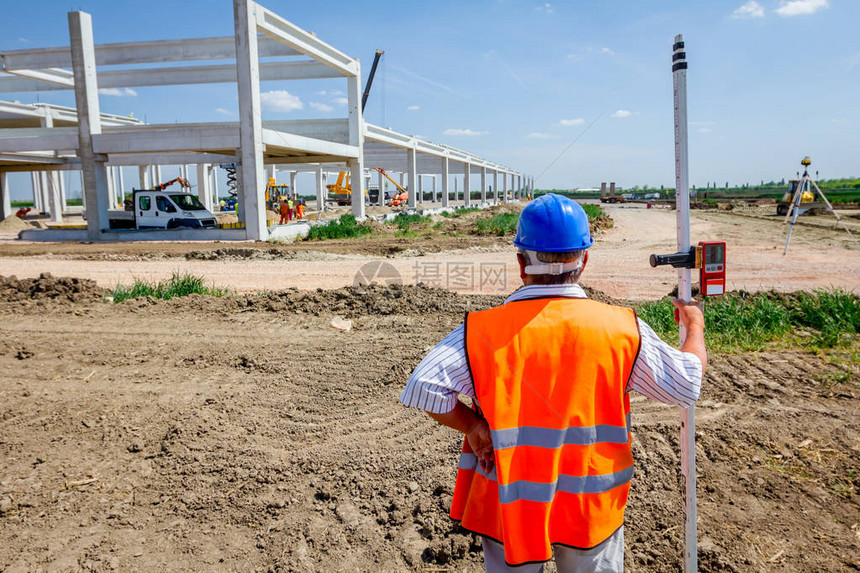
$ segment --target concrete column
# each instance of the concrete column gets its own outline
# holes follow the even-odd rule
[[[50,172],[43,172],[46,177],[48,185],[48,192],[50,209],[51,221],[54,222],[62,222],[62,210],[60,193],[58,172],[54,171]]]
[[[149,175],[147,166],[139,166],[138,168],[139,184],[139,189],[150,189]]]
[[[481,204],[485,204],[487,200],[487,170],[486,166],[481,166],[481,174],[480,178],[481,184]]]
[[[120,205],[124,205],[125,196],[126,190],[124,182],[124,178],[123,169],[121,166],[117,166],[116,169],[117,178],[116,179],[117,186],[118,204]]]
[[[493,190],[494,204],[498,204],[499,200],[499,173],[497,169],[493,173],[494,177]]]
[[[418,199],[423,206],[424,202],[424,175],[417,175],[418,187]]]
[[[432,199],[433,203],[437,203],[438,201],[438,176],[434,174],[432,177],[433,184],[432,193]]]
[[[471,206],[471,167],[469,163],[464,163],[464,200],[466,208]]]
[[[107,182],[108,204],[108,209],[116,209],[117,199],[115,184],[115,172],[113,167],[107,167],[107,177],[106,184]]]
[[[30,172],[31,178],[31,183],[33,195],[34,210],[39,214],[42,210],[42,201],[40,183],[39,177],[37,172]]]
[[[419,192],[419,187],[417,183],[416,154],[415,149],[407,149],[407,169],[409,181],[408,208],[415,209],[417,204],[417,195]]]
[[[399,185],[404,188],[406,188],[405,173],[400,171],[399,176]]]
[[[386,182],[382,173],[383,172],[377,172],[377,185],[379,190],[378,203],[379,206],[385,206],[385,197],[384,199],[385,191],[385,184]]]
[[[358,158],[347,163],[351,170],[351,198],[352,214],[360,220],[365,218],[364,167],[364,122],[362,114],[361,98],[362,94],[361,85],[361,75],[358,62],[356,59],[356,76],[347,78],[348,119],[349,129],[349,144],[358,148]]]
[[[211,167],[207,164],[197,164],[197,178],[198,198],[207,210],[213,211],[213,207],[211,201],[211,190],[209,184],[208,169]]]
[[[458,180],[455,176],[454,181],[454,187],[453,198],[455,202],[458,201]]]
[[[44,171],[38,172],[40,195],[40,200],[42,207],[43,213],[50,215],[52,211],[51,208],[51,190],[49,189],[48,174]]]
[[[58,171],[57,174],[59,187],[60,199],[60,212],[61,214],[65,212],[67,208],[67,198],[65,182],[65,171]]]
[[[159,184],[159,183],[163,182],[162,169],[161,165],[155,165],[153,168],[153,185]]]
[[[324,176],[321,165],[317,165],[315,172],[316,191],[317,203],[317,208],[321,216],[321,214],[324,208],[324,201],[325,185]]]
[[[0,222],[12,215],[11,196],[8,179],[8,174],[5,172],[0,172]]]
[[[502,202],[507,202],[508,198],[507,193],[507,187],[508,175],[506,172],[502,174],[501,192],[502,194]]]
[[[234,0],[234,19],[240,130],[240,146],[236,153],[241,157],[240,171],[242,184],[239,189],[239,220],[245,222],[245,235],[248,240],[265,240],[268,235],[264,210],[265,176],[263,166],[263,157],[262,126],[259,81],[259,62],[256,17],[254,3],[247,0]]]
[[[449,207],[450,203],[449,192],[449,181],[450,177],[449,168],[449,161],[448,157],[442,157],[441,176],[442,205],[442,207]]]
[[[211,173],[212,177],[212,181],[213,205],[216,209],[220,209],[220,199],[218,187],[218,173],[219,167],[213,166]]]
[[[290,192],[294,198],[298,198],[298,193],[296,187],[296,181],[297,171],[290,171],[290,182],[289,184],[290,188]]]
[[[81,192],[82,206],[84,212],[86,212],[87,201],[86,199],[85,186],[84,175],[83,171],[78,171],[80,179],[81,188]]]

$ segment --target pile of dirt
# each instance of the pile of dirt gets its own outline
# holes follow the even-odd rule
[[[589,224],[590,228],[590,232],[592,235],[596,235],[609,229],[614,226],[614,220],[609,216],[604,214],[594,218],[590,219]]]
[[[234,302],[238,307],[258,311],[282,311],[315,315],[330,314],[352,318],[371,315],[388,315],[421,316],[433,313],[451,313],[461,316],[465,311],[485,309],[502,303],[505,297],[488,295],[467,296],[443,289],[422,285],[396,285],[386,286],[373,284],[365,286],[354,286],[333,290],[318,290],[314,292],[304,292],[294,289],[257,295],[235,297]]]
[[[14,276],[6,277],[0,275],[0,299],[4,302],[13,302],[31,300],[44,300],[49,299],[76,302],[94,302],[102,300],[103,292],[94,280],[64,277],[54,277],[49,273],[43,273],[36,279],[18,279]]]
[[[30,224],[21,219],[15,215],[11,215],[0,222],[0,232],[7,232],[18,231],[33,228]]]

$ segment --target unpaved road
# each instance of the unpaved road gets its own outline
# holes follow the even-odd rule
[[[446,518],[461,440],[422,414],[396,404],[406,377],[428,349],[462,320],[462,310],[496,304],[501,297],[465,297],[428,289],[272,293],[219,299],[195,296],[163,302],[139,300],[107,305],[88,287],[71,302],[46,298],[74,291],[46,279],[20,291],[9,287],[0,308],[0,571],[483,571],[478,543]],[[701,571],[845,571],[859,568],[860,377],[857,362],[786,351],[712,358],[698,407],[699,562]],[[626,568],[647,573],[680,571],[682,549],[677,410],[633,397],[635,473],[627,519]],[[354,321],[347,333],[328,326],[334,313]]]
[[[460,235],[432,240],[376,237],[346,241],[304,242],[293,245],[258,243],[150,243],[95,245],[65,244],[26,244],[13,240],[0,241],[0,274],[33,277],[43,273],[90,278],[107,288],[138,278],[162,279],[179,270],[204,276],[215,284],[241,292],[292,287],[303,289],[334,288],[352,284],[358,270],[368,262],[384,260],[393,266],[406,284],[423,282],[467,293],[509,293],[519,286],[518,268],[508,239]],[[728,244],[728,285],[730,289],[773,289],[789,291],[831,286],[860,290],[860,243],[852,242],[845,231],[834,227],[829,216],[805,217],[795,230],[788,256],[782,256],[786,230],[781,219],[771,215],[772,207],[743,212],[693,211],[692,234],[695,240],[725,240]],[[666,294],[676,282],[671,270],[648,267],[649,254],[675,252],[675,213],[666,209],[647,209],[639,205],[606,206],[616,225],[600,236],[592,250],[584,282],[614,297],[638,300],[655,298]],[[847,219],[860,239],[855,221]]]

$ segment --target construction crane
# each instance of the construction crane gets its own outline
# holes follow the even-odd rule
[[[365,108],[377,67],[380,58],[384,52],[383,50],[376,50],[374,59],[368,78],[365,90],[362,96],[362,114]]]
[[[390,204],[392,206],[400,206],[406,204],[408,200],[408,193],[407,189],[398,184],[383,168],[372,168],[381,174],[392,183],[399,192],[391,199]],[[382,193],[383,189],[380,189],[380,193]]]

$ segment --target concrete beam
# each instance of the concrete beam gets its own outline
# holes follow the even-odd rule
[[[149,68],[129,70],[106,70],[98,72],[98,80],[101,88],[113,88],[230,83],[236,83],[236,66],[231,64],[156,68]],[[322,79],[343,77],[339,73],[324,65],[314,61],[298,61],[294,62],[266,62],[260,64],[260,81],[279,81],[305,79]],[[52,75],[41,70],[24,70],[11,72],[22,77],[8,77],[0,78],[0,93],[17,93],[33,91],[52,91],[73,89],[73,80],[63,81],[64,77],[58,74]]]
[[[217,37],[102,44],[94,45],[95,65],[106,66],[212,60],[227,60],[236,58],[235,40],[233,36]],[[14,70],[28,69],[69,68],[73,67],[70,46],[63,47],[17,50],[0,52],[0,71],[10,72]],[[260,37],[258,47],[260,57],[294,56],[302,54],[280,42]]]
[[[360,70],[357,61],[324,42],[311,33],[304,30],[258,4],[252,3],[250,10],[251,15],[256,17],[256,27],[262,32],[301,53],[307,55],[347,77],[360,77]]]

